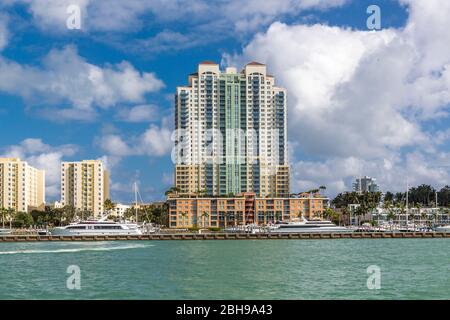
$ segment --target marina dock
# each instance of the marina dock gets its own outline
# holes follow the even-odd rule
[[[133,235],[123,236],[119,235],[97,236],[50,236],[28,235],[16,235],[0,236],[0,242],[38,242],[61,241],[118,241],[131,240],[135,241],[140,240],[233,240],[264,240],[287,239],[299,240],[302,239],[306,240],[311,239],[379,239],[394,238],[398,239],[409,238],[450,238],[450,233],[440,232],[399,232],[395,233],[385,232],[362,232],[360,233],[258,233],[254,234],[250,233],[226,233],[184,234],[180,233],[176,234],[161,234]]]

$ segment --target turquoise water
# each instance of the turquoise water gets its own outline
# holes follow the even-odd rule
[[[336,240],[262,240],[196,241],[148,241],[92,242],[15,243],[0,243],[0,299],[446,299],[450,298],[450,239],[340,239]],[[381,290],[371,290],[367,289],[367,268],[371,265],[378,265],[381,271]],[[80,280],[81,290],[68,290],[65,281],[71,275],[66,272],[69,265],[78,265],[81,272]]]

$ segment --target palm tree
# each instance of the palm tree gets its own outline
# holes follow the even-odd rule
[[[63,210],[63,215],[65,222],[71,223],[74,219],[76,214],[76,209],[71,205],[66,205],[65,207],[64,205],[62,212]]]
[[[8,208],[6,211],[6,215],[8,216],[9,222],[9,227],[11,230],[12,226],[12,222],[16,213],[15,209],[11,208]]]
[[[227,227],[228,219],[228,213],[229,215],[228,211],[224,211],[223,213],[224,219],[224,225],[225,229]]]
[[[264,211],[263,214],[263,224],[266,225],[267,223],[268,212],[266,211]]]
[[[428,218],[427,212],[425,211],[423,211],[421,215],[422,222],[423,224],[423,221],[427,222]]]
[[[5,226],[5,217],[7,213],[7,209],[5,208],[0,208],[0,212],[2,216],[2,228],[6,227]]]
[[[330,208],[326,208],[323,212],[323,217],[328,220],[330,220],[333,214],[333,210]]]
[[[436,219],[438,215],[438,212],[436,211],[432,211],[433,226],[434,225],[436,225]],[[439,211],[443,210],[441,209],[443,208],[439,209]]]
[[[282,220],[280,218],[280,213],[277,211],[275,214],[275,222]]]
[[[115,209],[117,205],[110,200],[111,199],[106,199],[104,202],[104,208],[105,212],[109,214],[112,212],[109,212]]]
[[[188,216],[188,213],[187,212],[183,212],[181,213],[182,219],[182,225],[185,226],[186,226],[186,225],[185,221],[187,216]]]
[[[131,220],[135,215],[135,214],[131,208],[127,208],[124,213],[123,216],[126,220]]]
[[[367,212],[367,207],[365,203],[364,202],[359,205],[359,206],[355,211],[355,213],[358,219],[358,225],[361,225],[362,218]]]
[[[203,212],[201,216],[202,220],[202,226],[205,227],[205,218],[208,218],[209,217],[209,213],[205,211],[206,212]]]
[[[171,187],[165,192],[165,196],[167,196],[174,193],[174,194],[178,194],[180,192],[180,188],[176,187],[177,186],[173,186]]]
[[[391,223],[394,218],[395,220],[395,215],[390,209],[387,216],[387,218],[390,223],[390,228],[392,231],[392,223]]]

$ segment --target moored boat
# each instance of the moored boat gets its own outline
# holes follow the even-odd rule
[[[437,232],[450,232],[450,223],[449,225],[445,225],[436,227],[435,230]]]
[[[0,228],[0,236],[5,235],[9,235],[13,232],[11,231],[13,230],[9,229]]]
[[[343,232],[353,232],[353,230],[349,228],[338,226],[332,222],[327,220],[309,221],[304,218],[300,221],[284,222],[278,223],[274,225],[269,227],[269,232],[286,233],[313,233],[324,232],[328,233]]]
[[[142,233],[136,224],[120,223],[115,222],[99,221],[80,221],[82,222],[72,223],[67,226],[61,227],[56,227],[51,230],[51,235],[55,236],[88,235],[86,236],[107,235],[141,235]]]

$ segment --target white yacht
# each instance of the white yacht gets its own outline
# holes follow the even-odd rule
[[[224,229],[225,232],[230,233],[251,233],[253,234],[258,233],[262,233],[266,232],[266,228],[259,226],[255,224],[250,224],[246,225],[242,225],[230,226]]]
[[[330,221],[327,220],[309,221],[303,217],[301,221],[285,222],[278,223],[274,225],[269,227],[270,232],[281,233],[301,233],[299,232],[312,233],[325,232],[329,233],[342,232],[353,232],[351,228],[341,227],[336,225]]]
[[[435,230],[437,232],[450,232],[450,223],[449,225],[445,225],[436,227]]]
[[[4,235],[8,235],[12,233],[12,230],[10,229],[6,229],[0,228],[0,236]]]
[[[61,227],[56,227],[51,230],[51,235],[61,236],[84,235],[90,236],[103,235],[141,235],[142,233],[136,224],[120,223],[115,222],[99,221],[80,221],[82,222],[72,223],[67,226]]]

